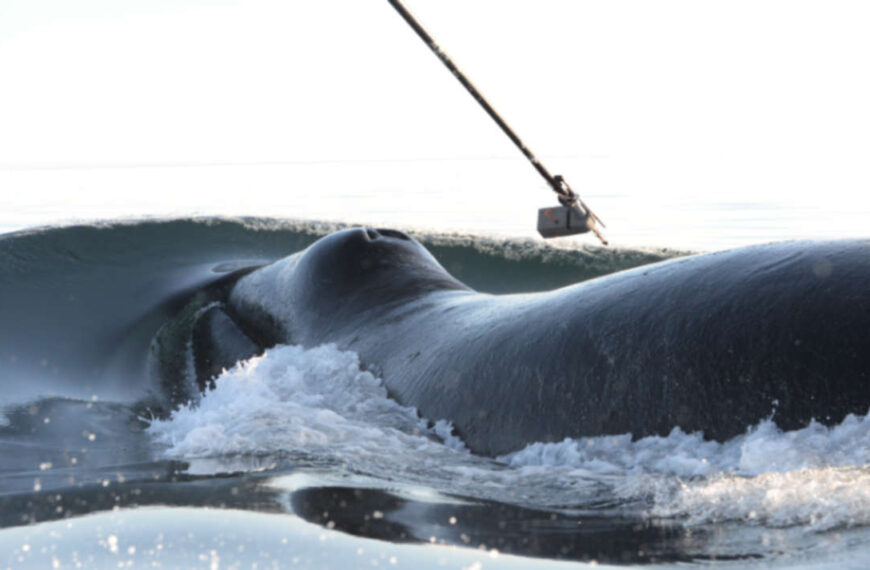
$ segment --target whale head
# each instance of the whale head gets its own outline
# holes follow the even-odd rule
[[[323,237],[299,255],[294,268],[297,299],[306,305],[315,306],[323,313],[330,313],[339,308],[357,310],[416,296],[431,291],[469,289],[449,274],[421,244],[403,232],[389,229],[351,228]]]
[[[401,231],[358,227],[340,231],[321,238],[303,251],[278,261],[241,279],[231,295],[231,303],[238,314],[251,316],[259,322],[269,322],[269,328],[280,332],[270,336],[285,342],[314,342],[338,327],[355,322],[375,310],[414,299],[431,292],[449,290],[470,290],[467,286],[450,275],[420,243]]]

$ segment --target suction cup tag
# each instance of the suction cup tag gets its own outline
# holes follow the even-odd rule
[[[552,238],[580,234],[589,232],[594,223],[588,212],[584,212],[577,206],[570,207],[565,205],[538,209],[538,217],[537,230],[543,238]]]

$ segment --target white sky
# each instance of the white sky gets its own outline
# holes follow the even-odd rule
[[[550,201],[534,171],[517,159],[518,153],[384,0],[255,1],[209,0],[0,0],[0,209],[0,229],[62,218],[188,211],[254,213],[294,216],[328,216],[327,193],[351,193],[344,202],[371,214],[408,208],[413,220],[435,211],[429,226],[475,225],[442,204],[452,201],[486,218],[486,203],[507,201],[531,210]],[[554,173],[562,173],[617,231],[657,215],[679,225],[681,203],[694,212],[727,204],[791,204],[808,210],[823,202],[821,225],[848,218],[849,234],[861,231],[870,207],[870,3],[859,1],[753,1],[406,0],[407,4]],[[201,172],[195,169],[49,170],[45,167],[293,162],[330,161],[330,165]],[[386,162],[375,168],[363,161],[436,158],[499,159],[440,162]],[[381,190],[392,203],[373,206],[371,197]],[[530,225],[527,212],[509,224]],[[515,211],[496,209],[500,218]]]

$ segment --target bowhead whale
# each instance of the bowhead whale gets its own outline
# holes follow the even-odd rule
[[[722,441],[769,417],[782,429],[798,429],[814,419],[825,424],[840,423],[848,413],[866,414],[870,397],[870,240],[778,243],[687,257],[629,270],[544,293],[497,295],[478,293],[452,277],[421,244],[399,231],[355,228],[328,235],[301,252],[243,275],[220,302],[199,313],[192,331],[197,374],[202,385],[219,370],[276,342],[312,346],[327,342],[358,353],[363,364],[383,379],[391,396],[431,419],[449,419],[472,452],[488,455],[504,454],[534,442],[607,434],[666,435],[676,427]]]

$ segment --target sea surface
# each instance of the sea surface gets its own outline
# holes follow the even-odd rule
[[[0,165],[0,233],[41,226],[101,221],[199,216],[264,217],[297,220],[323,220],[434,233],[457,233],[500,238],[536,238],[536,209],[556,205],[555,195],[520,154],[509,148],[510,153],[448,158],[250,162],[198,162],[19,165]],[[683,251],[708,251],[787,239],[822,239],[866,236],[870,214],[870,193],[834,185],[791,188],[783,183],[764,184],[759,181],[736,188],[701,181],[698,187],[669,187],[667,181],[652,179],[644,185],[630,185],[619,178],[632,168],[617,157],[599,156],[548,155],[541,157],[554,172],[560,172],[606,225],[603,232],[614,247],[636,249],[677,249]],[[597,244],[592,236],[556,239],[565,244]]]
[[[160,398],[155,343],[166,323],[190,300],[237,269],[270,262],[299,250],[343,224],[272,218],[189,217],[172,219],[108,220],[20,229],[0,235],[0,568],[184,567],[199,568],[528,568],[624,565],[663,568],[716,565],[732,568],[865,568],[870,560],[870,418],[851,416],[834,428],[815,424],[785,434],[769,421],[747,426],[744,434],[722,444],[676,429],[668,436],[633,439],[630,434],[533,444],[506,456],[489,458],[472,455],[442,418],[425,418],[390,399],[380,378],[364,370],[356,354],[327,345],[317,347],[277,346],[222,373],[213,391],[167,414],[155,414]],[[688,253],[678,248],[597,247],[588,240],[547,243],[529,237],[419,230],[407,226],[451,273],[478,290],[495,293],[544,290]]]

